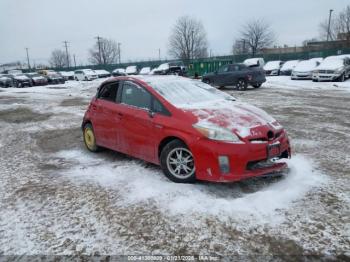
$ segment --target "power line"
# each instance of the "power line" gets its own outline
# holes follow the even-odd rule
[[[64,45],[65,43],[66,57],[67,66],[69,69],[70,65],[69,60],[68,47],[68,43],[70,42],[66,41],[63,41]]]

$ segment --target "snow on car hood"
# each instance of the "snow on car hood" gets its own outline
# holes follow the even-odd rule
[[[299,60],[292,60],[285,62],[282,67],[281,70],[281,71],[285,71],[294,69],[295,67],[299,62]]]
[[[294,69],[294,71],[299,72],[310,72],[315,69],[317,65],[316,61],[312,61],[308,60],[309,61],[302,61],[299,63],[297,65]]]
[[[193,115],[197,118],[199,123],[204,122],[216,125],[217,126],[228,129],[243,138],[262,135],[259,127],[264,126],[277,130],[281,129],[282,127],[275,119],[262,110],[252,105],[246,103],[235,101],[218,101],[213,103],[210,107],[192,108],[183,108],[184,111]]]
[[[266,63],[264,67],[263,66],[264,70],[275,70],[280,68],[280,62],[282,61],[273,61]]]
[[[342,59],[330,59],[322,62],[316,69],[319,70],[336,70],[343,67],[344,63]]]
[[[27,76],[23,75],[17,75],[13,78],[20,80],[29,80],[29,78]]]

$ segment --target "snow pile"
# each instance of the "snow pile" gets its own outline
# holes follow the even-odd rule
[[[263,85],[263,87],[273,88],[290,89],[313,89],[334,90],[350,91],[350,80],[348,80],[344,82],[313,82],[309,80],[299,80],[297,81],[293,80],[288,76],[276,76],[274,77],[266,77],[266,81]]]
[[[293,202],[303,198],[307,192],[327,181],[326,177],[315,171],[311,162],[301,155],[293,157],[291,160],[287,160],[291,170],[287,176],[279,181],[267,185],[262,181],[257,180],[245,181],[253,188],[259,188],[250,193],[244,193],[237,184],[205,184],[201,183],[191,184],[178,184],[168,181],[159,168],[146,168],[141,162],[128,160],[120,161],[117,165],[103,160],[85,151],[74,150],[61,152],[56,156],[69,160],[73,159],[80,164],[61,174],[78,184],[95,183],[103,187],[119,191],[123,197],[121,204],[126,206],[150,202],[155,203],[164,214],[177,216],[182,214],[192,220],[198,215],[206,216],[213,215],[222,221],[231,218],[236,219],[253,220],[260,223],[274,223],[283,218],[283,213],[279,210],[287,210],[293,207]]]

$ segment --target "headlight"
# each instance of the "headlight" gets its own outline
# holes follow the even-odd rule
[[[217,126],[215,124],[200,122],[202,123],[197,123],[192,126],[203,135],[209,139],[213,140],[230,142],[234,143],[238,143],[241,142],[237,135],[236,135],[227,129]]]
[[[333,72],[336,74],[338,74],[342,73],[342,68],[339,68]]]

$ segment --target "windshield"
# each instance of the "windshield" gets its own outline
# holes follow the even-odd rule
[[[182,107],[195,106],[199,104],[203,104],[216,101],[222,101],[227,100],[234,101],[235,99],[229,95],[218,90],[208,85],[197,80],[185,79],[186,78],[176,77],[171,78],[167,77],[151,77],[148,79],[142,79],[149,84],[160,94],[167,100],[175,106]]]

